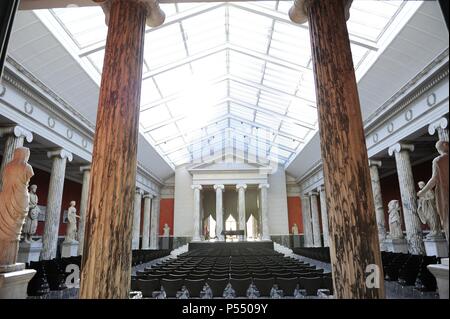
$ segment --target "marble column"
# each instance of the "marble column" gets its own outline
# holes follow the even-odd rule
[[[226,186],[222,185],[214,185],[214,188],[216,192],[216,235],[218,240],[222,241],[224,240],[224,236],[222,234],[224,224],[223,217],[223,192]]]
[[[429,135],[434,135],[437,131],[439,139],[440,140],[449,142],[448,122],[446,118],[442,118],[430,124],[428,128]]]
[[[382,165],[381,161],[369,160],[369,164],[373,195],[374,200],[376,220],[377,224],[378,234],[380,245],[381,250],[385,250],[384,240],[386,239],[385,216],[383,205],[379,173],[379,169]]]
[[[302,197],[302,218],[303,224],[304,242],[304,246],[307,247],[313,247],[314,243],[313,237],[313,233],[311,215],[310,198],[306,195]]]
[[[158,196],[154,196],[152,200],[151,207],[152,205],[151,212],[150,237],[150,249],[156,250],[159,249],[159,226],[160,204],[160,199]]]
[[[149,194],[145,194],[143,198],[144,198],[144,209],[143,224],[142,245],[142,249],[149,249],[150,237],[150,229],[151,221],[150,223],[151,213],[151,203],[153,196]]]
[[[410,152],[414,151],[414,147],[413,145],[397,143],[389,148],[389,156],[395,155],[396,164],[400,190],[405,226],[407,235],[408,249],[410,253],[424,255],[425,251],[421,227],[421,223],[417,213],[417,206],[415,185],[410,160]]]
[[[141,203],[143,194],[144,194],[142,190],[138,189],[136,189],[135,193],[133,211],[134,211],[133,216],[132,240],[132,249],[134,250],[139,249],[140,237],[140,232],[141,210]]]
[[[325,188],[323,185],[319,187],[317,191],[319,192],[320,198],[321,217],[322,221],[322,227],[323,237],[324,247],[329,247],[329,233],[328,214],[326,201]]]
[[[14,152],[17,148],[23,146],[25,139],[29,143],[31,143],[33,139],[33,134],[29,131],[19,126],[12,126],[8,127],[0,127],[0,137],[6,137],[6,140],[2,157],[2,160],[0,168],[0,192],[2,188],[2,179],[3,171],[7,163],[8,163],[12,160]]]
[[[321,238],[321,234],[320,223],[318,207],[318,193],[316,192],[311,192],[309,193],[311,205],[312,228],[313,232],[313,241],[314,247],[322,247]]]
[[[54,151],[48,152],[47,156],[52,159],[52,165],[47,202],[46,217],[43,238],[43,247],[41,253],[41,259],[46,260],[50,260],[56,257],[57,250],[58,236],[61,215],[62,199],[64,185],[66,165],[67,161],[72,161],[73,157],[71,153],[61,149]]]
[[[200,241],[201,239],[200,215],[201,209],[201,194],[202,186],[200,185],[192,185],[192,188],[194,192],[194,218],[193,237],[192,241]]]
[[[238,192],[238,217],[239,215],[238,229],[244,231],[244,241],[247,237],[246,226],[246,211],[245,192],[248,186],[245,184],[239,184],[235,186]]]
[[[81,197],[79,213],[80,217],[79,224],[78,239],[79,243],[78,250],[78,255],[83,255],[84,236],[85,224],[86,214],[89,196],[89,190],[90,176],[91,166],[84,166],[79,168],[83,175],[83,180]]]
[[[261,184],[259,185],[260,193],[260,200],[261,216],[260,221],[261,219],[261,224],[260,226],[262,230],[261,233],[262,240],[270,240],[269,224],[268,203],[268,190],[270,186],[269,184]]]

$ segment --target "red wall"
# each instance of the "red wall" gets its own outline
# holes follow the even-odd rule
[[[289,234],[290,233],[292,232],[292,225],[297,224],[299,231],[299,233],[303,233],[302,215],[301,202],[301,198],[297,196],[295,197],[287,197],[288,209]]]
[[[63,212],[69,207],[70,201],[75,200],[78,211],[80,202],[82,185],[78,183],[67,180],[65,180],[64,185],[62,201],[61,206],[61,211],[59,233],[60,236],[64,236],[66,229],[66,225],[63,221]],[[37,193],[39,200],[38,204],[43,206],[47,206],[48,189],[49,185],[50,177],[50,173],[34,168],[35,175],[30,180],[30,185],[36,184],[38,188]],[[36,235],[41,236],[44,230],[44,222],[39,222],[38,225]]]
[[[167,223],[170,228],[170,235],[173,236],[174,214],[174,199],[172,198],[165,198],[160,200],[160,218],[159,231],[160,235],[163,235],[164,231],[163,229],[165,224]]]

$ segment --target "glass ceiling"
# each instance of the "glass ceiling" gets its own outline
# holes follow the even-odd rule
[[[252,156],[259,161],[268,159],[283,164],[290,163],[318,129],[309,35],[307,27],[291,23],[287,13],[293,1],[162,4],[161,7],[166,14],[166,23],[160,27],[146,30],[140,121],[140,131],[172,167],[201,160],[206,156],[220,155],[230,149],[243,156]],[[363,1],[354,0],[348,25],[356,73],[367,57],[381,49],[378,44],[404,5],[403,1]],[[107,29],[104,23],[104,15],[100,7],[52,9],[51,14],[78,49],[75,54],[92,65],[98,73],[95,78],[101,74]]]

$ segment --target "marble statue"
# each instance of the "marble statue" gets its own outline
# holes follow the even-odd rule
[[[277,284],[274,284],[272,288],[271,287],[270,295],[271,299],[279,299],[283,298],[283,294],[282,290],[280,290]]]
[[[257,288],[252,282],[246,292],[246,294],[247,298],[252,299],[256,299],[260,297],[260,293]]]
[[[228,299],[232,299],[236,297],[236,293],[234,289],[232,287],[231,283],[228,283],[224,290],[223,294],[223,298]]]
[[[76,202],[71,200],[70,204],[70,208],[69,206],[67,214],[68,223],[66,229],[66,233],[65,242],[76,242],[77,230],[77,223],[76,218],[80,218],[80,216],[76,215],[77,209],[76,211],[75,205],[76,207]]]
[[[23,227],[22,232],[23,238],[25,242],[29,243],[32,241],[32,237],[36,232],[40,210],[38,206],[38,197],[36,193],[37,189],[37,185],[31,185],[29,193],[29,205],[28,214],[25,220],[25,223]]]
[[[419,192],[420,196],[418,198],[418,215],[422,223],[428,225],[430,229],[429,234],[425,237],[428,239],[439,237],[441,235],[439,218],[437,212],[435,201],[435,193],[431,190],[427,190],[429,191],[423,193]],[[421,191],[425,187],[425,183],[422,181],[418,183],[418,185]]]
[[[28,163],[30,152],[28,148],[20,147],[15,150],[12,160],[5,166],[3,174],[3,187],[0,193],[0,266],[15,265],[17,258],[19,241],[23,224],[28,211],[29,200],[28,185],[30,179],[34,174],[32,167]]]
[[[297,225],[295,222],[292,227],[292,233],[293,235],[297,235],[299,234],[299,230]]]
[[[213,299],[213,293],[208,283],[205,283],[202,290],[200,294],[202,299]]]
[[[165,223],[163,229],[163,237],[170,237],[170,228],[167,223]]]
[[[401,218],[399,201],[397,200],[393,200],[388,203],[389,222],[389,235],[391,239],[402,239],[403,237],[402,224]]]
[[[440,155],[433,160],[432,169],[432,176],[431,178],[421,191],[418,192],[418,196],[421,196],[430,190],[435,189],[435,194],[436,206],[440,221],[445,233],[447,241],[449,241],[449,171],[449,160],[448,156],[449,148],[449,142],[440,140],[436,144],[436,148]]]
[[[190,297],[189,291],[188,290],[184,284],[181,289],[177,294],[177,298],[180,299],[189,299]]]

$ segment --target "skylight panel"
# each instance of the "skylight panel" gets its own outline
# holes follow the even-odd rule
[[[248,121],[253,121],[254,111],[255,113],[255,111],[249,108],[246,108],[239,105],[231,104],[230,107],[230,112],[232,115],[236,115],[245,119],[250,120]]]
[[[171,116],[164,105],[160,105],[149,109],[140,113],[140,122],[141,124],[144,128],[145,129],[149,127],[168,120],[171,119]]]
[[[306,136],[311,130],[297,124],[291,123],[284,121],[286,122],[283,122],[280,128],[280,132],[281,132],[296,136],[300,139],[305,139]]]
[[[154,83],[151,79],[147,79],[142,82],[141,91],[141,98],[140,102],[141,106],[143,106],[149,104],[158,100],[162,97],[161,96]]]
[[[167,153],[178,149],[184,147],[185,144],[183,139],[180,137],[181,138],[176,138],[164,143],[160,144],[160,147],[163,152]]]
[[[275,143],[280,144],[278,145],[284,146],[291,149],[295,150],[299,145],[299,141],[294,139],[290,139],[280,135],[277,135],[275,139]]]
[[[281,120],[278,118],[269,116],[260,112],[257,112],[256,115],[255,121],[256,123],[260,123],[265,126],[270,127],[274,129],[276,129],[279,127]]]
[[[151,137],[157,142],[158,142],[173,135],[178,131],[176,126],[172,123],[161,127],[150,132]]]
[[[183,66],[173,69],[155,76],[155,79],[159,88],[164,96],[170,95],[181,91],[184,89],[191,78],[192,74],[190,69],[188,65],[183,65]]]

